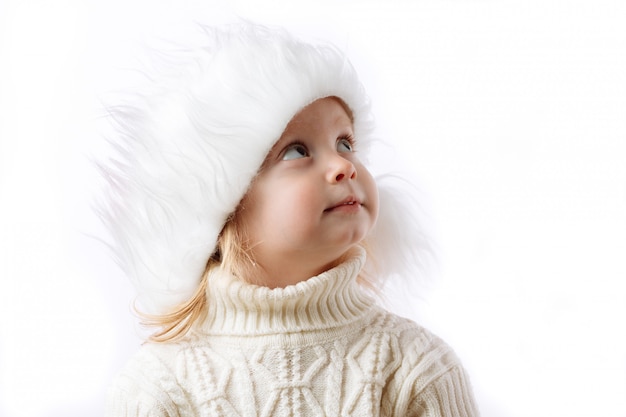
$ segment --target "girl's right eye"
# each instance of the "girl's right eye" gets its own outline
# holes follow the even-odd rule
[[[301,158],[309,156],[307,148],[303,144],[295,143],[288,146],[284,152],[281,160],[292,160]]]

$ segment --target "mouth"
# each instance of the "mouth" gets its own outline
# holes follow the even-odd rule
[[[339,202],[324,210],[326,212],[338,210],[355,210],[361,207],[362,203],[356,198],[352,196],[350,196],[345,199]]]

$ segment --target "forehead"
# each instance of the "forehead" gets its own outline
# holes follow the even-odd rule
[[[316,130],[324,127],[336,125],[343,127],[342,125],[348,125],[351,127],[353,123],[352,113],[346,104],[340,99],[333,96],[319,99],[310,104],[294,115],[287,125],[281,136],[283,138],[292,133],[296,133],[300,130],[305,129],[311,129]]]

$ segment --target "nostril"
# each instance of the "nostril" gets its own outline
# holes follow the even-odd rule
[[[345,176],[342,172],[340,175],[339,173],[336,177],[336,181],[341,181]]]

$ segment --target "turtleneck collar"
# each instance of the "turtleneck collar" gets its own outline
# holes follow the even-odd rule
[[[365,263],[366,256],[363,248],[358,247],[352,251],[346,261],[328,271],[297,284],[282,288],[272,289],[247,283],[220,269],[216,269],[210,274],[207,295],[207,316],[201,327],[202,332],[214,335],[247,336],[300,333],[309,331],[328,330],[349,324],[360,318],[371,308],[373,301],[363,290],[355,280]]]

